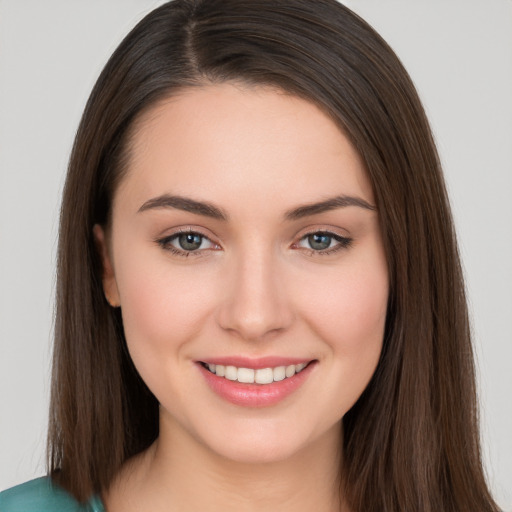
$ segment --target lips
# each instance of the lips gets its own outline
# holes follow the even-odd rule
[[[233,381],[237,381],[241,383],[266,385],[274,382],[278,382],[291,377],[303,370],[306,367],[307,363],[294,364],[263,368],[254,369],[252,368],[238,367],[230,365],[210,364],[203,363],[205,368],[208,368],[210,372],[220,377]]]
[[[277,358],[273,357],[256,360],[237,358],[214,359],[198,362],[198,367],[210,388],[220,397],[236,405],[247,407],[263,407],[277,404],[299,389],[309,376],[317,364],[317,360],[305,360]]]

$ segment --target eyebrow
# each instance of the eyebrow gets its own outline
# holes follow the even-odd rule
[[[302,206],[290,210],[285,213],[285,219],[290,220],[297,220],[306,217],[319,214],[330,210],[352,206],[354,206],[373,211],[377,208],[361,198],[353,196],[340,195],[323,201]]]
[[[228,220],[228,215],[219,208],[209,203],[195,200],[185,197],[165,194],[148,200],[139,208],[138,213],[152,209],[169,208],[173,208],[216,219],[226,221]]]
[[[176,209],[212,218],[218,220],[227,221],[229,217],[223,210],[210,203],[196,200],[182,196],[164,194],[148,200],[139,208],[138,212],[142,212],[153,209],[170,208]],[[326,200],[301,206],[287,211],[283,217],[287,220],[296,220],[335,209],[354,206],[373,211],[377,209],[362,198],[352,196],[340,195]]]

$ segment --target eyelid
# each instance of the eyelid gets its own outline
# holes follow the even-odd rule
[[[221,248],[220,244],[213,240],[213,236],[205,234],[204,229],[194,226],[181,226],[172,230],[167,234],[158,237],[154,240],[161,248],[176,255],[184,257],[195,256],[193,257],[203,256],[206,251],[218,250]],[[171,242],[175,240],[182,234],[195,234],[209,241],[214,247],[210,248],[206,248],[189,251],[183,250],[171,245]]]
[[[324,233],[333,236],[345,239],[351,239],[350,233],[345,229],[338,227],[327,225],[318,224],[314,225],[311,225],[301,229],[294,237],[295,240],[300,240],[308,236],[319,233]]]
[[[320,226],[311,226],[302,231],[296,236],[295,241],[292,245],[293,249],[305,251],[309,255],[313,256],[328,255],[343,249],[349,249],[354,239],[347,234],[341,234],[339,228]],[[299,246],[299,243],[306,238],[315,234],[321,234],[326,235],[334,239],[338,242],[334,247],[330,247],[323,250],[308,249],[308,248]]]
[[[213,236],[206,234],[203,228],[196,226],[182,226],[174,228],[167,234],[157,237],[154,241],[163,249],[179,256],[185,257],[194,256],[204,256],[206,252],[223,249],[219,243],[215,241]],[[351,246],[353,239],[345,234],[340,234],[341,228],[328,227],[319,225],[321,226],[310,226],[301,231],[295,238],[295,240],[290,247],[295,250],[300,250],[314,256],[317,255],[328,255],[342,249],[347,249]],[[175,247],[170,243],[182,234],[196,234],[210,242],[214,247],[199,249],[189,251]],[[300,246],[299,243],[306,238],[315,234],[322,234],[330,237],[338,242],[335,246],[320,250],[310,249]]]

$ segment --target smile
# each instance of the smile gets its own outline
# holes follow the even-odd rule
[[[318,361],[292,360],[272,357],[255,361],[251,361],[241,358],[231,358],[206,362],[197,362],[197,367],[211,390],[222,399],[241,407],[266,407],[276,405],[299,390],[318,365]]]
[[[217,376],[222,377],[231,381],[236,381],[240,383],[266,385],[293,377],[295,374],[300,373],[306,367],[308,363],[292,364],[285,366],[281,366],[265,368],[255,369],[218,364],[212,364],[202,363],[204,367]]]

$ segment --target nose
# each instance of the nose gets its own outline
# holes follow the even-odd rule
[[[286,330],[291,324],[293,320],[293,310],[283,282],[284,278],[279,268],[279,262],[270,254],[253,254],[249,256],[239,258],[231,264],[225,288],[221,294],[223,298],[218,309],[217,321],[222,328],[248,341],[262,340],[270,334]]]

